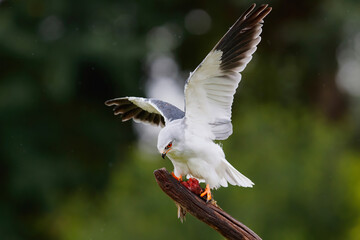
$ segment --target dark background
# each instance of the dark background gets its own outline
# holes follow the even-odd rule
[[[20,1],[0,0],[0,240],[35,239],[222,239],[216,232],[190,215],[183,225],[176,218],[176,209],[172,201],[158,188],[153,176],[153,170],[164,166],[172,170],[171,163],[142,150],[130,121],[123,124],[104,105],[105,100],[120,96],[145,96],[149,77],[149,64],[147,60],[157,39],[162,45],[166,35],[154,34],[154,29],[165,29],[173,43],[155,54],[170,54],[182,70],[179,85],[183,84],[188,73],[194,69],[231,25],[253,2],[233,0],[219,1],[158,0],[76,1],[34,0]],[[360,239],[360,76],[360,2],[355,0],[340,1],[336,0],[296,1],[275,0],[268,2],[274,9],[265,20],[261,42],[253,59],[244,72],[233,108],[234,133],[223,145],[228,161],[256,183],[253,189],[229,187],[214,192],[218,204],[265,239]],[[210,28],[205,33],[193,32],[186,27],[186,18],[193,26],[199,23],[186,17],[195,9],[203,9],[211,20]],[[150,142],[154,149],[157,142]]]

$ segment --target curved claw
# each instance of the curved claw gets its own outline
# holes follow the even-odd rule
[[[212,198],[210,189],[209,184],[207,184],[205,190],[199,195],[202,197],[206,195],[207,195],[207,202],[209,202]]]
[[[178,178],[174,173],[173,171],[171,174],[177,181],[182,182],[183,180],[182,181],[182,176],[181,174]]]

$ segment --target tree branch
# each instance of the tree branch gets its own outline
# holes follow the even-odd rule
[[[155,178],[161,189],[180,206],[197,218],[207,224],[228,239],[233,240],[243,239],[248,240],[261,240],[261,238],[245,225],[235,219],[211,202],[207,203],[201,198],[187,189],[187,188],[182,185],[170,175],[165,168],[163,168],[154,171]]]

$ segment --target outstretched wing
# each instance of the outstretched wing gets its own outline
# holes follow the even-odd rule
[[[256,5],[254,3],[235,23],[221,39],[198,67],[190,75],[185,86],[185,101],[186,107],[185,116],[187,125],[192,127],[192,129],[202,129],[201,134],[206,134],[212,139],[223,140],[232,134],[231,113],[231,108],[233,101],[233,97],[240,81],[242,75],[238,72],[242,72],[252,58],[252,54],[256,51],[256,47],[261,40],[260,35],[262,28],[263,19],[272,9],[265,4],[254,10]]]
[[[118,98],[106,101],[105,104],[108,106],[114,106],[113,110],[115,115],[122,114],[122,122],[132,119],[136,122],[141,122],[164,127],[166,123],[170,122],[177,119],[184,117],[184,112],[179,109],[173,105],[169,103],[162,101],[154,99],[149,99],[137,97],[125,97],[121,98]]]

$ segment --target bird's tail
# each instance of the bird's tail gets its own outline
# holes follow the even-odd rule
[[[225,170],[225,178],[230,184],[245,187],[251,187],[255,184],[252,181],[235,169],[230,163],[225,160],[226,167]]]

